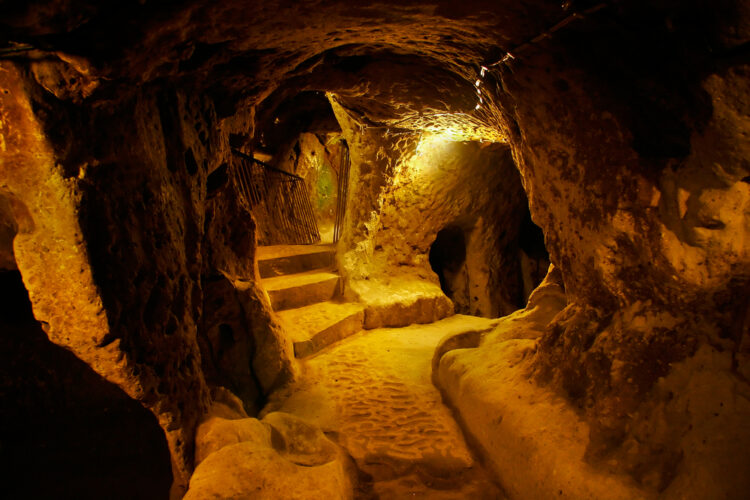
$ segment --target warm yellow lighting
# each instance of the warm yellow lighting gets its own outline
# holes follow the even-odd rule
[[[492,142],[506,143],[507,139],[498,128],[489,126],[484,115],[476,112],[481,108],[485,113],[486,106],[490,103],[489,99],[484,99],[480,96],[476,96],[479,102],[469,113],[427,113],[398,122],[400,127],[449,137],[455,141],[475,141],[482,139]]]
[[[451,131],[446,129],[436,133],[425,131],[420,134],[419,139],[412,155],[406,155],[400,160],[392,181],[392,186],[405,188],[419,186],[426,182],[435,182],[454,171],[460,163],[461,149],[458,145],[467,141],[461,129]]]
[[[424,110],[420,112],[408,113],[400,119],[382,122],[382,129],[388,133],[392,132],[392,127],[402,130],[418,131],[447,136],[456,141],[476,141],[481,140],[498,143],[507,143],[508,139],[498,125],[499,110],[493,103],[489,94],[478,87],[473,87],[477,92],[477,101],[474,106],[466,112],[436,112],[432,110]],[[329,100],[336,101],[336,95],[328,92]]]
[[[422,133],[414,153],[401,167],[401,171],[397,176],[397,183],[407,182],[425,175],[435,175],[435,169],[444,162],[445,157],[450,154],[451,150],[456,143],[462,140],[460,136],[453,135],[445,131],[440,133],[432,133],[426,132]]]
[[[431,133],[423,133],[420,138],[416,151],[416,156],[429,155],[441,154],[448,146],[457,141],[456,136],[447,131],[445,132],[435,134]]]

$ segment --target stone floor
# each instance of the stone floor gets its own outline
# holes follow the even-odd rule
[[[277,409],[294,414],[320,426],[328,436],[339,442],[353,457],[361,473],[358,498],[400,499],[405,498],[442,499],[499,499],[504,497],[491,481],[468,447],[449,409],[442,404],[440,394],[431,382],[430,364],[437,343],[446,335],[469,331],[482,331],[490,328],[494,321],[466,316],[455,316],[432,324],[364,331],[331,346],[303,362],[304,374],[298,384],[278,402],[269,404],[268,411]]]

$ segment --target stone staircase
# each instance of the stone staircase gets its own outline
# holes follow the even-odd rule
[[[333,245],[277,245],[259,247],[257,252],[259,270],[263,285],[270,298],[273,309],[281,319],[284,327],[294,343],[294,351],[297,358],[307,357],[327,346],[363,329],[364,308],[361,304],[341,301],[340,290],[340,277],[334,270],[334,256],[335,250]]]

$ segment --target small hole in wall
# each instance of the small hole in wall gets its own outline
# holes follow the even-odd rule
[[[519,234],[519,245],[522,251],[532,258],[538,260],[549,260],[549,255],[545,245],[544,235],[542,231],[532,220],[529,212],[527,211],[522,222]]]
[[[454,225],[450,225],[439,231],[429,253],[429,261],[432,268],[439,277],[441,289],[448,297],[452,297],[454,292],[454,281],[466,260],[466,244],[464,232],[462,228]]]
[[[518,238],[518,243],[520,251],[520,268],[523,287],[523,299],[519,305],[523,306],[533,290],[542,282],[548,270],[550,263],[549,254],[546,248],[544,232],[532,221],[530,213],[527,211],[522,221]]]
[[[207,182],[207,197],[210,198],[216,195],[228,182],[228,163],[224,163],[208,175]]]
[[[185,152],[185,165],[188,172],[191,176],[196,174],[198,170],[198,165],[194,155],[191,148],[188,148]]]
[[[235,337],[234,332],[231,326],[227,324],[221,324],[219,327],[219,352],[223,352],[228,349],[232,347],[235,343]]]

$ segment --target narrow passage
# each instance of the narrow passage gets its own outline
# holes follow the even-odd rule
[[[342,341],[303,361],[304,373],[300,382],[280,409],[297,415],[319,426],[350,453],[363,475],[362,486],[356,496],[362,499],[499,499],[504,498],[469,449],[449,409],[443,405],[438,390],[432,385],[430,368],[433,352],[440,339],[449,334],[467,331],[482,331],[491,327],[493,320],[458,315],[432,324],[364,331]]]

